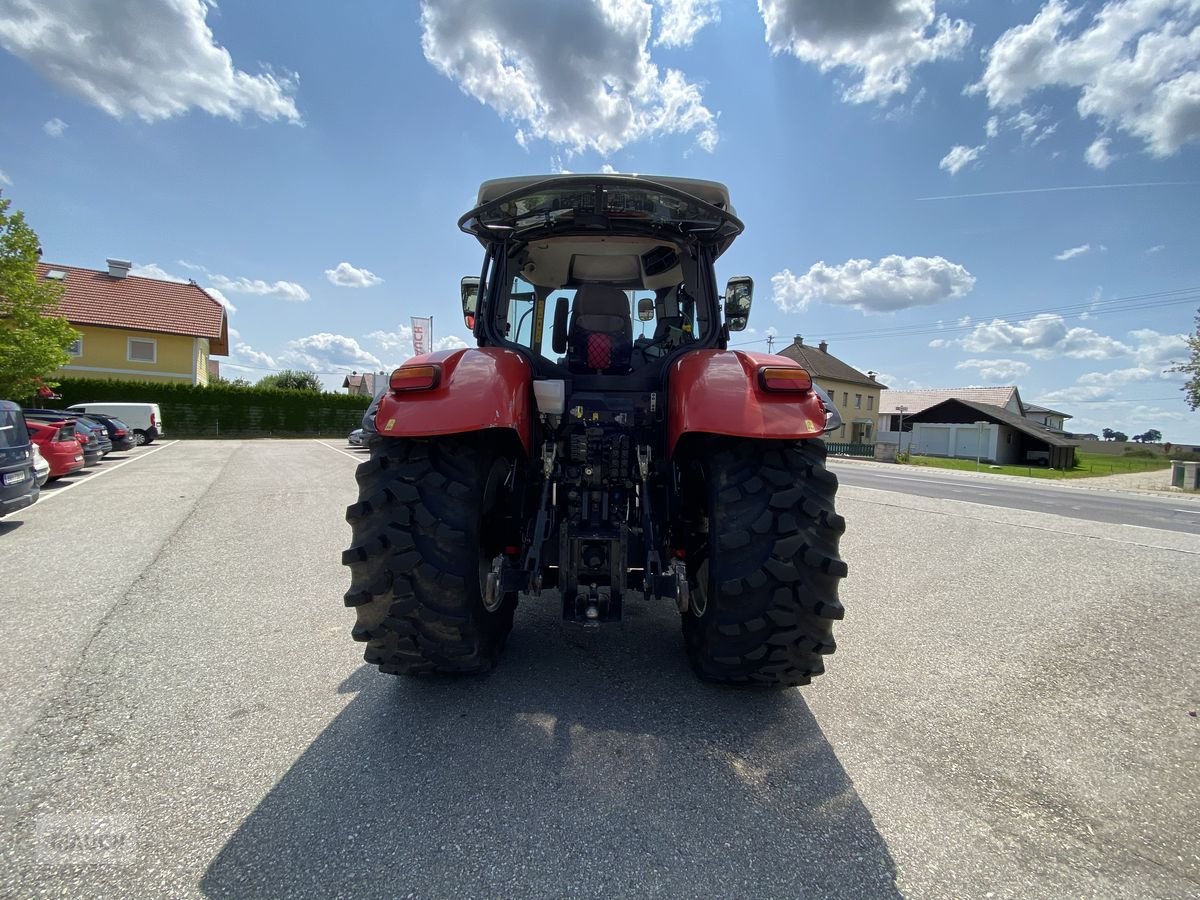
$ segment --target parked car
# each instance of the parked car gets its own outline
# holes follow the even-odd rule
[[[42,455],[38,444],[34,441],[31,446],[33,465],[36,481],[39,488],[43,487],[49,478],[50,468],[48,461]]]
[[[20,407],[11,401],[0,401],[0,518],[33,504],[38,498],[40,489],[35,475],[32,453],[32,444],[26,423]]]
[[[104,424],[81,413],[68,410],[59,410],[32,408],[26,408],[23,413],[27,418],[32,418],[42,421],[58,421],[65,420],[74,421],[83,426],[89,444],[94,442],[100,451],[102,457],[114,449],[113,444],[108,435],[108,429]]]
[[[97,412],[88,412],[86,418],[94,420],[104,425],[114,450],[120,452],[131,450],[138,445],[133,430],[117,417]]]
[[[157,403],[88,402],[71,405],[68,409],[80,413],[98,412],[106,415],[118,417],[132,429],[135,442],[139,445],[152,443],[155,439],[166,436],[161,412]]]
[[[360,428],[356,428],[348,435],[348,442],[351,446],[362,447],[364,444],[364,429]]]
[[[74,423],[70,421],[52,422],[45,422],[29,419],[27,423],[32,441],[40,450],[41,454],[49,465],[49,479],[55,479],[82,469],[85,463],[83,448],[78,439]]]

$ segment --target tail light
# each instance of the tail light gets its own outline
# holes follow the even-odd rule
[[[415,365],[399,367],[391,373],[389,380],[389,387],[394,392],[402,392],[428,390],[437,386],[440,381],[441,373],[441,367],[437,365]]]
[[[154,412],[150,412],[150,424],[151,428],[156,427],[156,416]]]
[[[798,367],[766,366],[758,370],[760,384],[764,390],[776,392],[810,392],[812,388],[812,379],[810,374],[807,370]]]

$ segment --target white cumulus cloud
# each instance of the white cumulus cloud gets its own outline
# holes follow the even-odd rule
[[[323,332],[288,342],[283,358],[288,364],[301,365],[321,373],[382,370],[385,366],[378,357],[362,348],[354,338],[338,334]]]
[[[1133,352],[1132,346],[1084,327],[1068,327],[1065,319],[1058,314],[1044,313],[1013,323],[999,318],[977,324],[971,332],[959,339],[939,339],[930,343],[931,347],[945,347],[958,346],[972,354],[1013,352],[1027,354],[1036,359],[1046,359],[1059,356],[1081,359],[1109,359],[1127,356]]]
[[[56,117],[54,117],[44,123],[43,128],[44,132],[51,137],[57,138],[62,136],[68,127],[68,123]]]
[[[698,32],[709,24],[714,24],[720,21],[720,0],[655,0],[659,18],[658,35],[654,44],[669,47],[689,46]]]
[[[458,84],[462,90],[517,126],[516,139],[524,146],[539,138],[577,153],[589,148],[606,155],[638,140],[668,134],[694,134],[699,147],[712,152],[718,141],[717,116],[704,105],[701,88],[675,69],[660,70],[648,52],[653,8],[642,0],[525,0],[516,4],[500,0],[424,0],[421,4],[422,45],[425,57],[437,70]]]
[[[1098,170],[1103,170],[1109,167],[1115,158],[1109,149],[1112,140],[1106,137],[1099,137],[1085,151],[1084,158],[1088,165]]]
[[[0,170],[0,184],[5,185],[11,186],[13,183],[10,177],[2,170]]]
[[[211,276],[211,283],[221,291],[266,296],[277,296],[292,302],[306,302],[310,297],[309,293],[298,283],[280,280],[271,283],[260,279],[248,279],[244,277],[234,279],[218,274]]]
[[[1087,22],[1090,6],[1072,6],[1065,0],[1048,0],[1032,20],[1006,31],[986,54],[987,67],[975,89],[984,92],[991,108],[1018,106],[1031,95],[1052,87],[1077,92],[1076,110],[1082,119],[1094,118],[1104,127],[1121,130],[1140,139],[1152,156],[1171,156],[1185,144],[1200,137],[1200,4],[1193,0],[1114,0],[1101,6]]]
[[[812,301],[853,308],[868,313],[880,313],[941,303],[964,296],[972,290],[976,279],[964,267],[940,257],[905,257],[890,255],[876,262],[866,259],[850,260],[838,266],[829,266],[822,262],[815,264],[804,275],[796,277],[788,268],[771,277],[775,302],[783,311],[804,311]]]
[[[935,0],[861,0],[852,3],[841,0],[757,0],[766,29],[766,40],[773,53],[788,53],[827,72],[836,69],[848,70],[857,80],[843,87],[842,98],[853,103],[885,101],[893,95],[908,92],[914,69],[923,64],[959,56],[970,41],[972,29],[966,22],[937,14]]]
[[[956,364],[955,368],[964,370],[973,369],[977,370],[979,377],[986,381],[1012,381],[1029,373],[1031,367],[1026,363],[1018,360],[1002,359],[967,359]]]
[[[235,67],[228,50],[216,43],[206,16],[216,4],[205,0],[114,0],[101,3],[80,3],[73,0],[0,0],[0,46],[67,91],[119,118],[132,113],[148,123],[183,114],[193,108],[238,121],[247,112],[268,120],[301,121],[293,98],[298,76],[265,71],[254,76]]]
[[[942,159],[939,164],[940,169],[948,171],[951,175],[955,175],[963,168],[977,159],[984,149],[982,145],[974,147],[969,147],[962,145],[955,145]]]
[[[382,283],[383,279],[365,268],[356,268],[347,262],[343,261],[334,268],[325,270],[326,277],[332,284],[342,287],[360,288],[371,287]]]

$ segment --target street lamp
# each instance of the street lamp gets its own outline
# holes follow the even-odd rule
[[[977,427],[977,472],[980,468],[980,464],[983,438],[983,427],[991,424],[985,420],[979,420],[974,423]]]
[[[898,455],[902,455],[903,451],[902,441],[903,439],[903,419],[904,413],[908,411],[908,407],[903,405],[895,407],[899,413],[898,440]]]

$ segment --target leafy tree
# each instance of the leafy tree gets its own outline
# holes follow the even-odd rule
[[[1112,441],[1115,435],[1115,431],[1110,428],[1104,428],[1102,432],[1102,436],[1105,441]]]
[[[286,369],[276,374],[266,376],[258,381],[255,387],[262,388],[272,388],[288,390],[303,390],[319,392],[323,391],[323,385],[316,372]]]
[[[1181,389],[1185,392],[1185,401],[1193,411],[1200,409],[1200,309],[1196,317],[1196,331],[1186,338],[1191,357],[1189,361],[1174,365],[1169,371],[1183,373],[1190,376]]]
[[[1123,442],[1128,441],[1128,437],[1125,433],[1118,431],[1114,431],[1112,435],[1112,440]]]
[[[62,288],[57,282],[38,279],[36,268],[41,252],[38,237],[19,210],[9,215],[10,201],[0,198],[0,398],[22,400],[33,397],[40,388],[48,388],[57,384],[48,380],[53,372],[69,362],[68,346],[81,336],[56,310]]]
[[[1146,432],[1135,437],[1134,440],[1137,440],[1143,443],[1155,443],[1161,441],[1162,435],[1160,431],[1156,429],[1151,429]]]
[[[240,377],[231,380],[219,375],[209,379],[209,386],[216,386],[236,388],[250,388],[254,385],[247,379]]]

